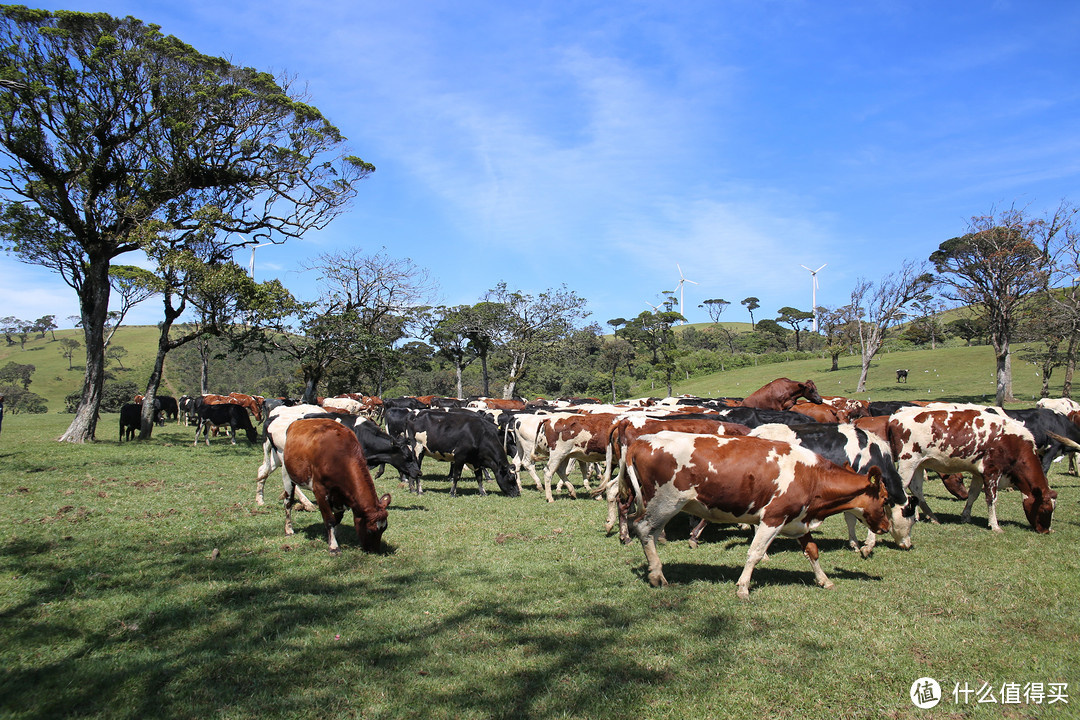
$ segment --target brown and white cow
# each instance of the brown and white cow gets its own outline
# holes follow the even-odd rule
[[[641,541],[648,563],[648,579],[653,586],[667,585],[655,545],[656,536],[680,510],[713,522],[757,525],[742,574],[737,581],[737,595],[748,600],[752,571],[777,535],[797,537],[812,567],[817,584],[827,589],[833,586],[818,563],[818,550],[810,534],[826,517],[846,511],[856,512],[872,531],[887,532],[891,524],[885,507],[888,497],[879,469],[871,467],[865,476],[831,463],[805,448],[787,443],[751,437],[721,437],[665,432],[639,437],[626,449],[627,473],[620,493],[639,508],[633,527]]]
[[[892,414],[888,421],[888,439],[898,471],[912,494],[919,499],[919,508],[936,522],[923,497],[924,472],[929,469],[942,473],[970,472],[973,476],[966,505],[961,517],[964,522],[969,521],[973,504],[980,491],[986,492],[989,528],[1001,533],[996,514],[996,501],[998,488],[1014,486],[1022,493],[1024,512],[1031,526],[1039,533],[1049,532],[1057,495],[1048,485],[1031,433],[1019,423],[1003,415],[973,406],[937,409],[917,407],[903,408]]]
[[[604,494],[608,503],[608,512],[604,530],[610,534],[618,521],[620,539],[625,543],[631,542],[625,513],[618,513],[618,492],[625,470],[625,448],[640,436],[664,431],[723,436],[748,435],[750,428],[736,423],[724,422],[719,419],[681,417],[677,414],[664,417],[651,417],[638,415],[619,419],[612,425],[609,435],[603,479],[594,495]]]
[[[611,427],[620,416],[612,413],[592,413],[550,418],[540,424],[537,437],[537,448],[543,441],[548,451],[548,459],[544,474],[544,496],[549,503],[555,501],[551,489],[551,479],[557,472],[560,476],[559,488],[565,483],[570,496],[576,498],[576,493],[566,471],[570,460],[598,463],[605,460]],[[586,491],[591,491],[586,477],[583,482]]]
[[[322,418],[298,419],[289,426],[284,449],[285,535],[293,535],[291,514],[296,489],[299,485],[313,492],[327,530],[330,554],[341,553],[336,536],[336,528],[343,518],[346,509],[352,509],[356,534],[364,551],[373,552],[380,550],[382,536],[387,526],[388,508],[391,498],[390,493],[378,498],[359,442],[353,432],[333,420]]]
[[[815,384],[811,380],[801,383],[785,378],[779,378],[767,384],[742,400],[740,405],[746,407],[777,410],[789,410],[801,396],[812,403],[822,403],[823,399],[818,392]]]

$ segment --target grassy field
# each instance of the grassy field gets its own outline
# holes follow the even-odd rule
[[[981,500],[971,525],[958,524],[961,505],[931,483],[927,497],[944,524],[916,527],[914,551],[901,552],[887,539],[868,561],[845,548],[843,519],[831,518],[818,533],[823,568],[837,586],[831,592],[818,588],[795,540],[779,540],[754,575],[750,603],[737,600],[734,584],[746,556],[746,533],[712,526],[696,551],[685,543],[689,525],[676,518],[660,551],[670,588],[649,588],[640,544],[624,546],[603,534],[604,507],[597,501],[562,497],[550,505],[532,488],[521,497],[479,496],[468,482],[463,497],[449,498],[444,466],[428,460],[425,496],[409,495],[386,475],[375,484],[393,495],[384,554],[360,552],[351,528],[342,529],[343,555],[331,559],[319,517],[300,513],[295,536],[285,537],[280,506],[255,507],[253,478],[262,452],[245,444],[190,447],[192,429],[169,426],[147,443],[115,443],[116,415],[102,416],[100,442],[83,446],[55,444],[68,415],[6,416],[0,440],[0,618],[0,716],[7,718],[752,718],[1067,718],[1080,716],[1080,482],[1056,465],[1050,481],[1060,494],[1052,535],[1037,535],[1028,528],[1016,492],[1002,493],[998,508],[1004,534],[990,533]],[[1003,683],[1068,683],[1069,705],[954,703],[954,684],[977,689],[989,682],[997,699]],[[947,696],[936,709],[919,711],[907,697],[913,680],[936,677]]]
[[[993,404],[995,395],[995,362],[992,348],[988,346],[958,347],[881,353],[872,361],[866,393],[855,393],[861,368],[859,356],[841,356],[837,372],[830,372],[831,358],[820,358],[739,368],[674,383],[673,392],[709,397],[729,396],[744,397],[773,379],[784,376],[801,381],[813,380],[823,395],[841,395],[873,400],[915,400],[944,399]],[[1023,346],[1014,346],[1013,365],[1014,394],[1020,405],[1033,406],[1040,395],[1041,376],[1037,367],[1022,359]],[[635,395],[666,395],[666,386],[644,384],[634,387]],[[1052,377],[1051,395],[1060,397],[1064,370],[1059,368]],[[909,383],[896,383],[896,369],[909,369]]]

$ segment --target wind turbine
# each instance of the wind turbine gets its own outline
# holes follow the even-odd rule
[[[251,256],[249,269],[251,277],[254,281],[254,272],[255,254],[255,250],[264,246],[275,244],[276,243],[270,242],[258,244],[251,247]]]
[[[816,300],[816,292],[819,286],[818,282],[817,273],[821,271],[827,264],[824,264],[816,270],[812,270],[808,267],[804,265],[800,265],[811,273],[812,281],[812,302],[813,324],[813,332],[818,332],[818,312]]]
[[[698,284],[697,282],[687,279],[682,272],[681,267],[677,262],[677,266],[680,276],[680,280],[676,289],[679,293],[680,313],[684,317],[683,324],[687,324],[685,319],[683,298],[684,288],[684,283]]]

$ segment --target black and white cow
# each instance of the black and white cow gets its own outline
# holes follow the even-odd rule
[[[751,428],[755,428],[765,424],[776,424],[795,425],[812,423],[816,421],[805,415],[789,411],[783,411],[745,407],[726,407],[716,409],[715,412],[721,420],[744,425]]]
[[[856,472],[864,474],[873,466],[881,470],[882,482],[888,493],[888,502],[891,507],[892,533],[900,548],[911,549],[911,530],[916,518],[917,499],[908,497],[904,489],[904,482],[897,470],[887,440],[871,432],[865,431],[851,424],[820,423],[790,426],[771,424],[761,426],[751,431],[750,435],[800,445],[840,466],[849,466]],[[874,546],[868,543],[860,549],[855,533],[857,517],[845,513],[849,534],[849,546],[868,558]]]
[[[247,409],[239,405],[225,403],[213,405],[202,403],[198,405],[198,418],[193,446],[197,444],[200,431],[203,435],[208,446],[210,426],[216,427],[229,426],[232,431],[231,444],[236,445],[236,436],[238,429],[245,430],[249,443],[254,444],[258,441],[258,433],[252,425]]]
[[[471,466],[476,474],[480,495],[486,494],[483,488],[483,469],[490,469],[494,474],[496,482],[504,493],[512,497],[520,495],[511,471],[496,425],[490,421],[468,412],[448,412],[440,410],[423,410],[409,418],[406,434],[420,464],[426,455],[450,463],[451,496],[457,496],[457,484],[465,465]],[[414,478],[410,478],[410,490],[423,493],[419,471]]]

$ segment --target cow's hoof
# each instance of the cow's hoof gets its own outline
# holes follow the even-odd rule
[[[996,533],[1000,534],[1004,533],[1004,530],[1000,527],[995,527],[990,529]]]
[[[337,557],[341,555],[341,549],[339,548],[334,548],[329,551],[331,556],[333,557]]]
[[[688,543],[690,548],[695,550],[698,546],[698,541],[694,539],[690,539]]]
[[[834,589],[835,585],[832,581],[826,581],[825,583],[821,585],[822,588],[826,590],[830,590]]]
[[[862,558],[867,559],[871,556],[873,552],[873,548],[864,547],[859,550],[859,552]]]
[[[649,582],[652,587],[668,587],[668,582],[662,573],[655,573],[657,574],[649,573]]]

